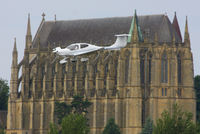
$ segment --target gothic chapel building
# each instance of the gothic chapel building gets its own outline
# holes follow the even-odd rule
[[[72,100],[72,96],[78,94],[87,98],[93,103],[88,110],[88,115],[91,134],[101,134],[109,118],[113,117],[121,130],[122,134],[138,134],[141,130],[147,117],[151,117],[155,122],[160,116],[164,109],[171,111],[174,103],[182,105],[183,109],[193,113],[195,122],[196,108],[195,94],[193,86],[193,58],[191,50],[187,19],[186,18],[184,40],[182,38],[176,14],[172,23],[166,14],[154,15],[137,16],[135,12],[134,16],[126,17],[119,17],[95,19],[58,21],[59,20],[50,21],[46,21],[44,16],[35,36],[32,41],[30,21],[30,15],[28,18],[26,41],[23,60],[18,62],[18,56],[16,40],[14,44],[11,72],[10,89],[10,93],[8,105],[7,126],[7,134],[47,134],[50,122],[55,122],[54,107],[54,101],[64,101],[68,103]],[[65,64],[59,64],[59,59],[52,63],[55,57],[51,50],[57,46],[65,47],[72,43],[83,42],[101,46],[110,46],[116,39],[115,34],[127,34],[131,35],[128,40],[127,46],[117,51],[110,51],[104,50],[84,55],[90,59],[84,63],[80,61],[81,56],[77,56],[77,61],[73,62],[69,61]],[[19,76],[20,68],[22,73]]]

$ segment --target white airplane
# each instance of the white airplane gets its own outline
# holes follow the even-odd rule
[[[76,56],[85,54],[100,50],[104,49],[107,50],[119,50],[127,45],[128,36],[130,36],[127,34],[122,34],[118,35],[115,35],[117,38],[114,44],[110,46],[105,47],[99,46],[94,45],[86,43],[75,43],[70,45],[63,49],[59,47],[57,47],[53,49],[53,53],[55,53],[60,56],[61,56],[65,58],[60,61],[60,64],[62,64],[66,63],[68,58],[70,57],[74,57]],[[81,61],[86,61],[89,59],[87,58],[81,58]]]

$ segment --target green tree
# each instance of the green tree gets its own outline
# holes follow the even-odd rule
[[[117,124],[116,126],[114,119],[112,118],[111,117],[106,125],[105,130],[104,128],[103,134],[120,134],[120,130],[118,126]]]
[[[196,124],[196,130],[197,134],[200,134],[200,123],[198,121]]]
[[[61,124],[62,120],[62,118],[66,116],[71,113],[72,110],[71,105],[68,105],[64,102],[55,102],[55,107],[54,111],[56,116],[58,120],[58,124]]]
[[[59,132],[58,128],[55,124],[51,123],[50,124],[50,129],[48,133],[49,134],[59,134]]]
[[[66,102],[57,102],[55,103],[55,107],[54,111],[56,116],[58,119],[58,123],[60,124],[62,120],[62,118],[63,118],[69,114],[72,113],[84,114],[88,113],[87,109],[92,103],[88,101],[88,99],[83,100],[85,99],[81,96],[77,95],[72,97],[74,98],[73,99],[70,105],[66,104]]]
[[[165,111],[161,114],[161,118],[157,120],[157,121],[154,127],[153,128],[153,134],[196,134],[196,127],[192,120],[193,115],[192,114],[192,113],[187,112],[183,112],[181,108],[181,107],[176,104],[173,106],[173,110],[171,115],[169,112],[170,111]]]
[[[63,118],[61,126],[62,128],[62,134],[88,134],[89,132],[89,126],[87,124],[87,120],[85,116],[81,114],[76,114],[78,113],[72,114],[72,113]]]
[[[141,134],[152,134],[153,130],[153,122],[151,118],[147,118],[146,122],[143,129],[142,130]]]
[[[92,103],[82,97],[77,95],[78,96],[74,96],[72,101],[71,104],[68,105],[66,102],[55,102],[55,107],[54,111],[56,116],[58,120],[58,124],[59,124],[57,128],[56,129],[55,124],[51,124],[49,133],[52,134],[57,134],[57,132],[60,133],[62,132],[62,134],[74,134],[70,132],[72,131],[73,133],[74,131],[79,133],[76,134],[86,134],[89,132],[89,128],[87,124],[88,120],[85,115],[88,113],[87,109]],[[74,122],[72,121],[70,122],[77,127],[81,128],[76,131],[72,129],[74,128],[72,127],[70,128],[69,124],[70,124],[69,120],[72,120],[73,118]],[[65,133],[69,130],[71,130],[67,133]],[[84,120],[83,118],[84,116]],[[87,129],[88,127],[88,131]],[[67,125],[69,126],[66,126]]]
[[[9,87],[8,84],[6,80],[0,79],[0,110],[7,110],[8,101],[8,97],[9,93],[8,95],[9,91]]]
[[[200,75],[196,75],[198,76],[195,76],[194,81],[194,86],[196,94],[196,104],[197,102],[196,109],[196,117],[198,122],[200,122]]]
[[[76,95],[75,97],[74,95],[72,102],[71,101],[71,106],[73,110],[74,113],[82,114],[83,113],[88,113],[87,109],[92,103],[87,100],[89,99],[83,100],[83,96]]]

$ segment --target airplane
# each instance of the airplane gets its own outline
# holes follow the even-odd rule
[[[68,58],[77,56],[82,55],[96,51],[101,50],[119,50],[127,45],[128,36],[130,35],[126,34],[118,34],[120,35],[115,35],[117,38],[114,44],[110,46],[102,47],[103,46],[98,46],[86,43],[75,43],[70,45],[65,48],[62,49],[61,47],[57,47],[53,49],[53,53],[54,53],[65,58],[60,61],[60,64],[62,64],[66,63]],[[87,58],[81,58],[81,61],[86,61],[89,59]]]

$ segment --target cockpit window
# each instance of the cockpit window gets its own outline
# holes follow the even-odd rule
[[[79,49],[79,46],[77,45],[71,45],[67,47],[67,48],[71,50],[75,50]]]
[[[89,46],[86,44],[81,44],[81,48],[84,48]]]

